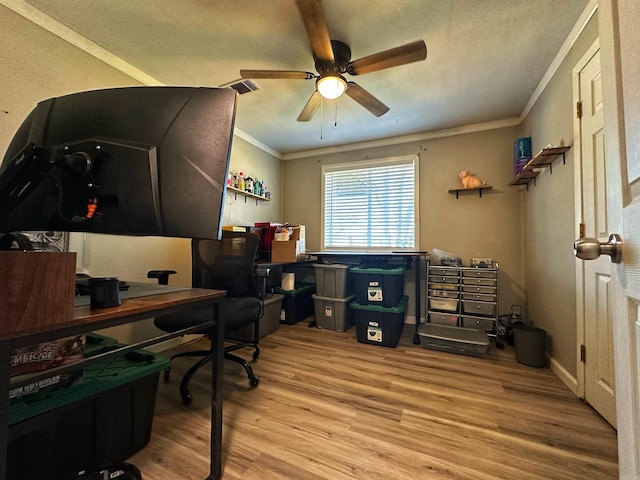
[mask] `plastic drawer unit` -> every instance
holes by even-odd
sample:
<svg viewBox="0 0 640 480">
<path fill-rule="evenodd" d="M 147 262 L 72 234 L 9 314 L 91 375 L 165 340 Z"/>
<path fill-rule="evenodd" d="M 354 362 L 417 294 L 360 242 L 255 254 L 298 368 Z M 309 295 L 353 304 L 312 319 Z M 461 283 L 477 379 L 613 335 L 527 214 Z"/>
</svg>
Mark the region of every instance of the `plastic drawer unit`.
<svg viewBox="0 0 640 480">
<path fill-rule="evenodd" d="M 428 322 L 434 324 L 453 326 L 457 326 L 459 322 L 460 294 L 459 295 L 460 279 L 459 267 L 435 266 L 428 266 Z"/>
<path fill-rule="evenodd" d="M 461 267 L 461 298 L 462 306 L 461 325 L 466 328 L 478 328 L 493 336 L 496 335 L 498 310 L 498 281 L 497 276 L 498 272 L 497 268 Z"/>
<path fill-rule="evenodd" d="M 496 332 L 498 311 L 498 283 L 497 268 L 483 267 L 467 267 L 428 265 L 428 292 L 427 296 L 428 312 L 428 323 L 440 325 L 479 329 L 485 331 L 487 335 L 495 336 Z"/>
</svg>

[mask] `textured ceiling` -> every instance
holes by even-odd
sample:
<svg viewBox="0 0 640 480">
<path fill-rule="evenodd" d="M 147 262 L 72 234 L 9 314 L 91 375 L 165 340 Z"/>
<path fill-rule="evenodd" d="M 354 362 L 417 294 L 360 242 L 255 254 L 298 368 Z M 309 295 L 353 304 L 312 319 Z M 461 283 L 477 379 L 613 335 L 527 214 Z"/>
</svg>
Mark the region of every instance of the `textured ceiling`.
<svg viewBox="0 0 640 480">
<path fill-rule="evenodd" d="M 241 131 L 283 154 L 490 122 L 518 117 L 590 1 L 585 0 L 323 0 L 324 9 L 331 37 L 349 44 L 354 59 L 420 39 L 427 43 L 427 60 L 351 78 L 390 107 L 390 111 L 378 119 L 347 96 L 326 102 L 309 123 L 295 121 L 314 89 L 314 80 L 255 80 L 262 90 L 240 96 L 236 124 Z M 293 0 L 114 0 L 102 1 L 52 0 L 2 1 L 11 8 L 11 4 L 28 5 L 45 14 L 46 23 L 66 26 L 79 34 L 78 44 L 92 42 L 125 63 L 124 70 L 133 67 L 164 85 L 219 86 L 239 79 L 239 69 L 278 69 L 315 71 L 308 36 Z"/>
</svg>

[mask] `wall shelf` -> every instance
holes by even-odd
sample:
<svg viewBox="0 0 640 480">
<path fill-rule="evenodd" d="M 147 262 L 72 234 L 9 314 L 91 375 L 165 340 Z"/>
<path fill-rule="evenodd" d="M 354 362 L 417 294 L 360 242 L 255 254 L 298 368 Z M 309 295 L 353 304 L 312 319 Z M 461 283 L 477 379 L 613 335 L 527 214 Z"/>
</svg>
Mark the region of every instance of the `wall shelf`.
<svg viewBox="0 0 640 480">
<path fill-rule="evenodd" d="M 562 156 L 563 164 L 566 164 L 565 154 L 572 146 L 563 146 L 561 147 L 548 147 L 543 149 L 534 156 L 524 167 L 523 171 L 515 176 L 508 185 L 511 186 L 526 185 L 528 192 L 529 184 L 533 179 L 535 187 L 536 184 L 536 178 L 540 173 L 539 169 L 546 167 L 549 167 L 550 174 L 552 174 L 552 166 L 555 160 Z"/>
<path fill-rule="evenodd" d="M 561 156 L 564 164 L 566 163 L 565 154 L 571 147 L 569 146 L 564 146 L 562 147 L 549 147 L 543 149 L 530 160 L 524 168 L 527 170 L 535 168 L 549 166 L 551 175 L 552 172 L 552 165 L 555 160 Z"/>
<path fill-rule="evenodd" d="M 529 184 L 533 179 L 535 187 L 536 178 L 540 172 L 532 170 L 526 170 L 516 175 L 508 185 L 511 186 L 526 185 L 528 191 Z"/>
<path fill-rule="evenodd" d="M 257 206 L 258 201 L 270 201 L 270 198 L 269 198 L 251 193 L 250 192 L 241 190 L 232 186 L 227 185 L 226 188 L 228 192 L 232 192 L 234 194 L 234 198 L 237 199 L 237 195 L 245 196 L 245 202 L 246 204 L 247 198 L 251 198 L 255 199 Z"/>
<path fill-rule="evenodd" d="M 486 185 L 482 185 L 484 186 L 477 187 L 461 188 L 453 189 L 449 189 L 448 192 L 456 195 L 456 199 L 460 198 L 459 197 L 459 193 L 462 192 L 470 192 L 477 191 L 479 195 L 480 199 L 482 196 L 482 191 L 485 190 L 489 190 L 493 188 L 492 186 Z"/>
</svg>

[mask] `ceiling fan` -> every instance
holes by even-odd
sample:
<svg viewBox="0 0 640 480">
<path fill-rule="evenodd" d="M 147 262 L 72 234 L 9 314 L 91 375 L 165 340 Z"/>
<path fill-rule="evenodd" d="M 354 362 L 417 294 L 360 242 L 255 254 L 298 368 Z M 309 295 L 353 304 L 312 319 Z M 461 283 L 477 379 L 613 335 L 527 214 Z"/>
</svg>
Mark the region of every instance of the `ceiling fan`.
<svg viewBox="0 0 640 480">
<path fill-rule="evenodd" d="M 323 98 L 334 99 L 345 93 L 375 116 L 380 117 L 390 109 L 385 104 L 354 82 L 346 80 L 343 74 L 358 75 L 369 73 L 426 59 L 427 51 L 425 42 L 420 40 L 351 61 L 351 49 L 344 43 L 330 38 L 321 0 L 296 0 L 296 5 L 299 11 L 310 39 L 316 69 L 318 74 L 302 71 L 272 70 L 240 70 L 240 74 L 243 79 L 316 79 L 316 89 L 297 118 L 300 122 L 309 121 L 320 106 Z"/>
</svg>

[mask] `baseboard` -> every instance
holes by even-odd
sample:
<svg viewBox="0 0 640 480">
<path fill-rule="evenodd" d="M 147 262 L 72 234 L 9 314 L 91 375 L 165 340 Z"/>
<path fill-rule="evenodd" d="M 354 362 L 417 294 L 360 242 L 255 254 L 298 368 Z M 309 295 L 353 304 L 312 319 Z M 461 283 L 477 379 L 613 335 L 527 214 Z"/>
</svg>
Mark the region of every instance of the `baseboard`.
<svg viewBox="0 0 640 480">
<path fill-rule="evenodd" d="M 577 379 L 573 376 L 558 362 L 554 359 L 552 357 L 548 357 L 550 368 L 568 387 L 577 397 L 579 397 L 578 390 L 578 384 Z"/>
<path fill-rule="evenodd" d="M 404 323 L 406 324 L 410 324 L 415 325 L 416 321 L 416 320 L 415 316 L 411 316 L 407 315 L 405 318 Z M 422 316 L 420 320 L 421 323 L 425 323 L 426 322 L 426 318 L 422 318 Z"/>
</svg>

